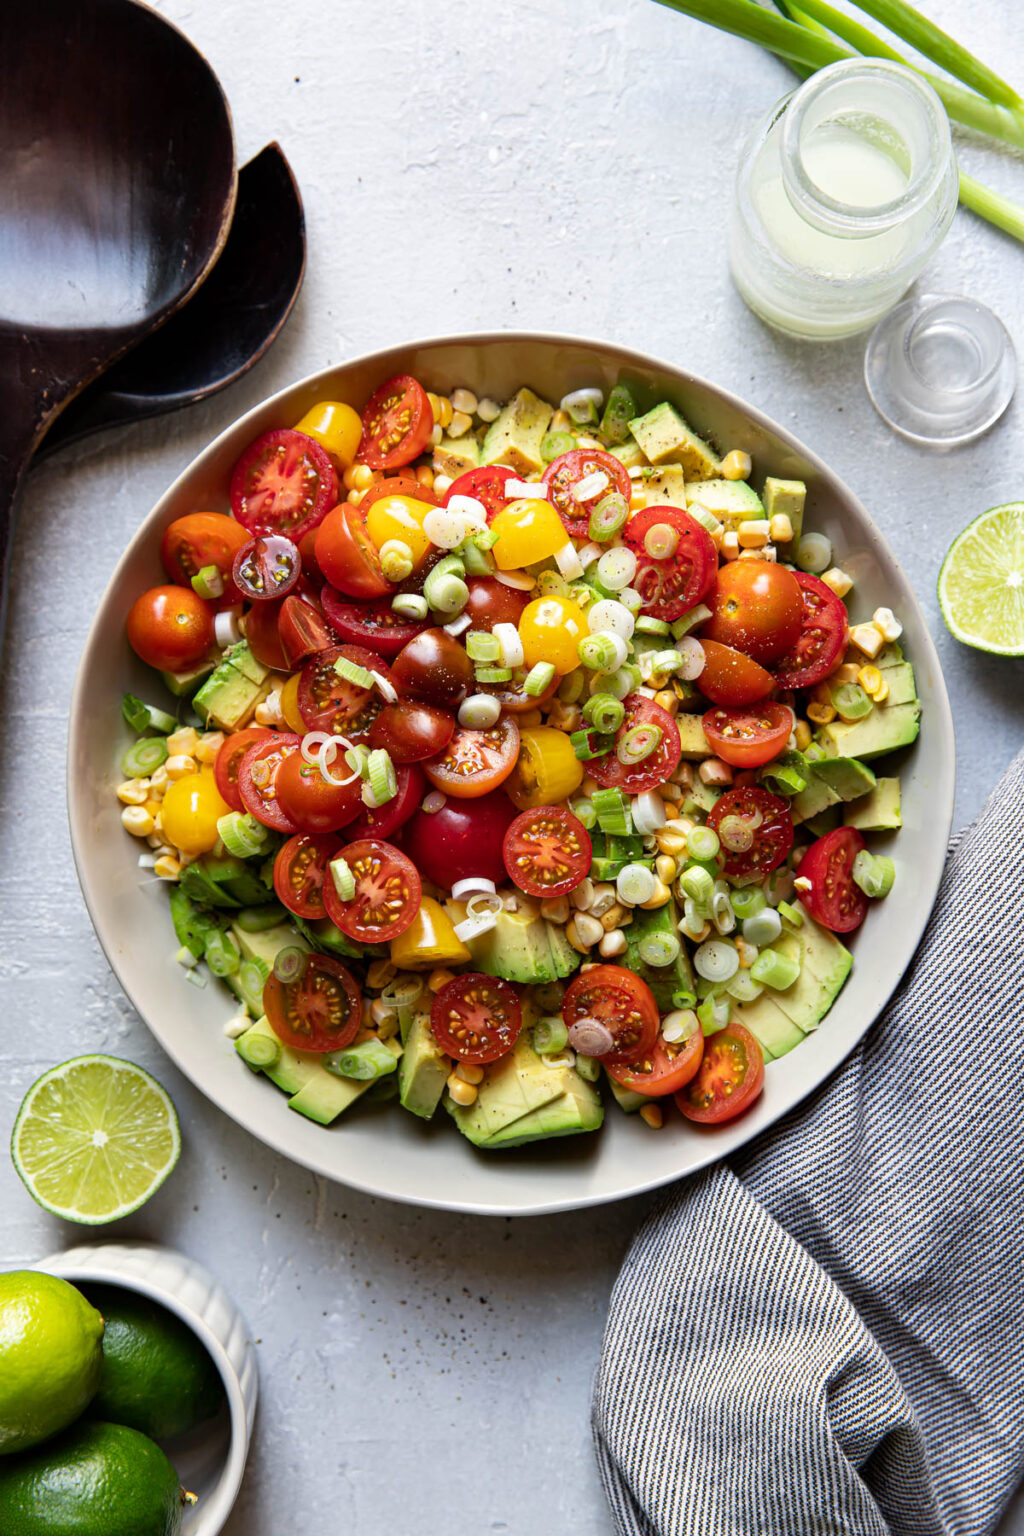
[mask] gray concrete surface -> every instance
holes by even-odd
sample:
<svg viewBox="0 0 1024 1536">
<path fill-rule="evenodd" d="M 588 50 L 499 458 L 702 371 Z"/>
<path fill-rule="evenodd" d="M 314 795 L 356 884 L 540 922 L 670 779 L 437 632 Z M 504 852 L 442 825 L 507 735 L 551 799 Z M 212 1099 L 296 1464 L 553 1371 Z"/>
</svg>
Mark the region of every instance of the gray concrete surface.
<svg viewBox="0 0 1024 1536">
<path fill-rule="evenodd" d="M 895 439 L 875 416 L 860 383 L 861 341 L 821 349 L 780 340 L 745 311 L 726 277 L 723 235 L 739 138 L 791 83 L 781 64 L 643 0 L 511 0 L 507 6 L 300 0 L 276 8 L 251 0 L 164 0 L 160 6 L 209 56 L 232 101 L 241 161 L 275 137 L 290 157 L 306 200 L 310 247 L 307 285 L 284 337 L 250 377 L 205 406 L 71 449 L 31 474 L 22 498 L 2 690 L 0 1143 L 28 1084 L 47 1066 L 81 1051 L 108 1050 L 143 1062 L 167 1084 L 180 1108 L 186 1145 L 176 1176 L 125 1232 L 181 1246 L 212 1267 L 245 1306 L 260 1344 L 263 1398 L 249 1474 L 229 1530 L 232 1536 L 267 1536 L 285 1529 L 435 1536 L 448 1530 L 598 1536 L 610 1527 L 589 1449 L 586 1406 L 608 1294 L 643 1201 L 543 1220 L 495 1222 L 406 1210 L 321 1183 L 253 1142 L 176 1074 L 118 991 L 91 932 L 72 869 L 63 805 L 65 716 L 90 616 L 125 540 L 165 486 L 215 432 L 267 392 L 365 348 L 449 329 L 533 325 L 603 335 L 690 365 L 766 408 L 830 460 L 866 502 L 911 574 L 936 634 L 956 714 L 960 757 L 958 821 L 974 814 L 1024 734 L 1024 662 L 998 662 L 960 647 L 943 630 L 934 599 L 935 576 L 950 539 L 981 509 L 1024 494 L 1020 404 L 985 441 L 942 457 Z M 996 307 L 1024 346 L 1024 250 L 963 213 L 926 277 L 929 287 L 970 293 Z M 1024 39 L 1008 0 L 981 7 L 930 0 L 929 11 L 1017 81 L 1024 79 Z M 0 1266 L 24 1264 L 79 1235 L 38 1211 L 0 1155 Z M 965 166 L 1024 198 L 1021 161 L 966 142 Z"/>
</svg>

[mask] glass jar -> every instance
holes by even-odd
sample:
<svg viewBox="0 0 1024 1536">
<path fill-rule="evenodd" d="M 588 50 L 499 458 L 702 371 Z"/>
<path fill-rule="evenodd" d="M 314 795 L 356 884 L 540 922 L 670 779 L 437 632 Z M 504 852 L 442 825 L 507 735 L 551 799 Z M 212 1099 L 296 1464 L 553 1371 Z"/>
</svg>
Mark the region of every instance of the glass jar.
<svg viewBox="0 0 1024 1536">
<path fill-rule="evenodd" d="M 730 263 L 734 281 L 746 303 L 769 324 L 790 334 L 811 339 L 836 339 L 869 327 L 894 306 L 925 265 L 947 231 L 957 206 L 958 175 L 948 118 L 935 89 L 911 70 L 891 62 L 849 59 L 820 70 L 774 108 L 747 147 L 740 164 L 730 236 Z"/>
</svg>

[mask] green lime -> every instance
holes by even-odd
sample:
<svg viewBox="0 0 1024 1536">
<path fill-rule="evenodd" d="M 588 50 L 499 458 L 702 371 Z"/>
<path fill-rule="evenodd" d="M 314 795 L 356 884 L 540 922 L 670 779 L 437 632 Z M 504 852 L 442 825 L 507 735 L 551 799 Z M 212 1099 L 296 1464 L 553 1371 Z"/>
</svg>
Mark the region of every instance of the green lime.
<svg viewBox="0 0 1024 1536">
<path fill-rule="evenodd" d="M 90 1416 L 135 1428 L 155 1440 L 163 1440 L 196 1426 L 215 1415 L 224 1397 L 221 1378 L 209 1354 L 191 1329 L 164 1307 L 137 1293 L 116 1286 L 90 1285 L 83 1288 L 90 1301 L 102 1312 L 106 1326 L 103 1339 L 103 1367 L 99 1388 L 90 1408 Z"/>
<path fill-rule="evenodd" d="M 1024 502 L 1012 502 L 994 508 L 980 515 L 957 537 L 947 554 L 938 579 L 938 596 L 943 617 L 952 634 L 966 644 L 996 654 L 1012 656 L 1024 655 Z"/>
<path fill-rule="evenodd" d="M 162 1450 L 148 1438 L 125 1426 L 82 1420 L 58 1438 L 19 1457 L 0 1462 L 0 1529 L 4 1536 L 176 1536 L 181 1527 L 184 1497 L 176 1472 Z"/>
<path fill-rule="evenodd" d="M 52 1214 L 88 1225 L 112 1221 L 134 1212 L 148 1200 L 175 1166 L 181 1146 L 177 1115 L 168 1094 L 150 1074 L 133 1063 L 102 1055 L 78 1057 L 48 1071 L 28 1090 L 15 1122 L 10 1149 L 16 1169 L 34 1198 Z"/>
<path fill-rule="evenodd" d="M 0 1274 L 0 1456 L 26 1449 L 62 1430 L 83 1412 L 99 1385 L 102 1360 L 103 1318 L 78 1290 L 60 1278 L 39 1272 L 16 1271 Z"/>
</svg>

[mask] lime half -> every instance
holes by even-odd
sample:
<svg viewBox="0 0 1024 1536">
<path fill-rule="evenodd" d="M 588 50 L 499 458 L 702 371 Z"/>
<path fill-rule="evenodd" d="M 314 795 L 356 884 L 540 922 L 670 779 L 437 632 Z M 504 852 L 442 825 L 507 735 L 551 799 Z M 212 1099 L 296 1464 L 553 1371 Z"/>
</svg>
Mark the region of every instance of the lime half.
<svg viewBox="0 0 1024 1536">
<path fill-rule="evenodd" d="M 1024 502 L 1011 502 L 982 513 L 957 537 L 947 554 L 938 579 L 938 595 L 943 617 L 952 634 L 964 643 L 995 654 L 1014 656 L 1024 655 Z"/>
<path fill-rule="evenodd" d="M 21 1106 L 13 1129 L 11 1151 L 16 1169 L 34 1198 L 53 1215 L 85 1224 L 107 1223 L 132 1213 L 148 1200 L 175 1166 L 180 1152 L 180 1132 L 175 1108 L 164 1088 L 147 1072 L 133 1063 L 104 1055 L 88 1055 L 71 1060 L 46 1072 L 29 1090 Z"/>
</svg>

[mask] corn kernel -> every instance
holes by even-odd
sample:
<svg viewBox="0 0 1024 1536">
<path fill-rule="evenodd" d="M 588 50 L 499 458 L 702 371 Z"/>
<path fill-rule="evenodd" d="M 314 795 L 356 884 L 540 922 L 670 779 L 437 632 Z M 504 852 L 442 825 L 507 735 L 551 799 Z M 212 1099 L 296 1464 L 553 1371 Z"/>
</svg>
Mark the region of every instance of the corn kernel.
<svg viewBox="0 0 1024 1536">
<path fill-rule="evenodd" d="M 728 561 L 736 560 L 739 555 L 739 543 L 738 536 L 735 530 L 728 530 L 722 533 L 720 551 L 724 559 Z"/>
<path fill-rule="evenodd" d="M 540 905 L 541 915 L 548 921 L 561 926 L 568 921 L 570 913 L 569 901 L 565 895 L 560 897 L 543 900 Z"/>
<path fill-rule="evenodd" d="M 543 722 L 543 716 L 539 709 L 525 712 L 517 716 L 516 723 L 520 729 L 533 729 L 542 726 Z"/>
<path fill-rule="evenodd" d="M 358 505 L 365 496 L 365 492 L 360 490 L 352 489 L 348 493 L 346 499 L 349 504 Z"/>
<path fill-rule="evenodd" d="M 829 675 L 829 684 L 851 683 L 858 681 L 860 671 L 862 670 L 857 662 L 847 662 L 842 665 L 834 672 Z"/>
<path fill-rule="evenodd" d="M 436 449 L 442 442 L 444 435 L 443 430 L 439 424 L 435 422 L 430 435 L 429 442 L 429 446 Z"/>
<path fill-rule="evenodd" d="M 626 916 L 626 907 L 615 901 L 600 917 L 599 920 L 605 933 L 610 932 L 621 926 L 622 919 Z"/>
<path fill-rule="evenodd" d="M 442 968 L 438 968 L 431 972 L 427 982 L 428 988 L 431 992 L 436 993 L 440 991 L 447 983 L 454 979 L 454 973 L 449 970 Z"/>
<path fill-rule="evenodd" d="M 596 889 L 594 883 L 589 877 L 585 877 L 573 891 L 569 893 L 570 905 L 579 910 L 589 910 L 595 899 Z"/>
<path fill-rule="evenodd" d="M 763 547 L 752 547 L 740 549 L 739 560 L 758 560 L 776 563 L 777 555 L 775 547 L 766 543 Z"/>
<path fill-rule="evenodd" d="M 489 424 L 498 418 L 501 413 L 501 405 L 489 397 L 479 399 L 476 410 L 477 415 L 481 421 Z"/>
<path fill-rule="evenodd" d="M 883 680 L 881 671 L 873 665 L 865 665 L 856 672 L 855 679 L 869 696 L 874 697 L 881 686 Z M 845 672 L 845 667 L 839 670 Z"/>
<path fill-rule="evenodd" d="M 345 469 L 342 475 L 342 484 L 346 492 L 356 489 L 354 479 L 355 466 L 351 465 Z"/>
<path fill-rule="evenodd" d="M 577 438 L 577 444 L 578 448 L 594 451 L 602 451 L 604 445 L 597 440 L 587 435 L 579 435 Z"/>
<path fill-rule="evenodd" d="M 850 640 L 855 646 L 870 658 L 875 658 L 882 647 L 884 639 L 880 631 L 872 624 L 861 624 L 853 627 L 850 632 Z"/>
<path fill-rule="evenodd" d="M 435 475 L 433 468 L 428 465 L 422 465 L 414 472 L 418 483 L 428 489 L 432 488 L 434 483 Z"/>
<path fill-rule="evenodd" d="M 680 802 L 684 796 L 684 792 L 680 785 L 669 782 L 659 787 L 658 793 L 666 807 L 666 814 L 668 805 L 674 805 Z"/>
<path fill-rule="evenodd" d="M 832 703 L 832 696 L 830 682 L 824 681 L 815 685 L 811 691 L 811 699 L 815 702 L 822 705 L 827 705 Z"/>
<path fill-rule="evenodd" d="M 485 1074 L 482 1066 L 474 1063 L 464 1062 L 459 1062 L 455 1069 L 455 1075 L 467 1083 L 477 1085 L 483 1081 Z"/>
<path fill-rule="evenodd" d="M 883 676 L 880 685 L 871 696 L 875 704 L 881 704 L 889 695 L 889 685 Z"/>
<path fill-rule="evenodd" d="M 169 880 L 178 880 L 182 865 L 178 857 L 171 854 L 163 854 L 156 859 L 154 865 L 154 872 L 158 878 Z"/>
<path fill-rule="evenodd" d="M 117 797 L 122 804 L 132 806 L 143 805 L 149 797 L 150 783 L 149 779 L 134 778 L 121 783 L 116 791 Z"/>
<path fill-rule="evenodd" d="M 362 463 L 358 463 L 352 466 L 352 483 L 351 488 L 360 491 L 365 491 L 374 483 L 375 477 L 374 471 L 367 465 Z"/>
<path fill-rule="evenodd" d="M 396 966 L 388 960 L 379 959 L 372 962 L 367 971 L 366 979 L 367 985 L 376 990 L 383 989 L 398 974 Z"/>
<path fill-rule="evenodd" d="M 821 579 L 839 598 L 844 598 L 853 587 L 853 578 L 839 567 L 832 567 L 822 575 Z"/>
<path fill-rule="evenodd" d="M 701 781 L 707 785 L 730 785 L 733 781 L 733 774 L 731 766 L 718 758 L 709 758 L 701 763 L 698 771 Z"/>
<path fill-rule="evenodd" d="M 689 788 L 693 785 L 694 773 L 693 766 L 689 762 L 681 761 L 671 776 L 671 782 L 683 788 Z"/>
<path fill-rule="evenodd" d="M 152 797 L 145 800 L 144 807 L 150 815 L 154 818 L 154 823 L 161 811 L 161 799 L 158 797 Z"/>
<path fill-rule="evenodd" d="M 200 763 L 211 764 L 215 761 L 224 742 L 225 736 L 223 732 L 206 733 L 199 741 L 193 754 Z"/>
<path fill-rule="evenodd" d="M 790 542 L 793 538 L 793 529 L 791 520 L 786 513 L 777 513 L 770 518 L 770 538 L 777 543 L 783 543 Z"/>
<path fill-rule="evenodd" d="M 658 879 L 669 885 L 676 877 L 678 870 L 676 859 L 666 854 L 660 854 L 655 861 L 655 870 Z"/>
<path fill-rule="evenodd" d="M 769 519 L 751 519 L 740 523 L 737 531 L 738 543 L 741 549 L 763 548 L 768 542 L 770 527 Z"/>
<path fill-rule="evenodd" d="M 454 439 L 464 436 L 472 426 L 472 417 L 464 412 L 458 410 L 453 413 L 451 421 L 448 427 L 448 436 Z"/>
<path fill-rule="evenodd" d="M 679 698 L 670 688 L 656 693 L 654 702 L 672 716 L 677 715 L 679 707 Z"/>
<path fill-rule="evenodd" d="M 655 842 L 660 854 L 670 858 L 684 854 L 687 846 L 685 835 L 672 830 L 676 824 L 671 822 L 666 828 L 660 829 L 654 834 Z"/>
<path fill-rule="evenodd" d="M 665 905 L 671 898 L 671 890 L 662 880 L 656 879 L 655 891 L 652 896 L 640 904 L 644 910 L 655 910 Z"/>
<path fill-rule="evenodd" d="M 879 631 L 886 641 L 895 641 L 903 634 L 903 627 L 890 608 L 880 607 L 873 612 L 872 623 Z"/>
<path fill-rule="evenodd" d="M 550 424 L 549 430 L 553 432 L 570 431 L 573 425 L 567 412 L 561 409 L 554 412 Z"/>
<path fill-rule="evenodd" d="M 627 943 L 625 935 L 619 926 L 605 933 L 598 946 L 600 955 L 605 959 L 611 959 L 621 955 L 626 951 Z"/>
<path fill-rule="evenodd" d="M 805 752 L 812 739 L 812 734 L 810 729 L 805 720 L 797 720 L 795 728 L 795 738 L 797 751 Z"/>
<path fill-rule="evenodd" d="M 467 1107 L 475 1103 L 478 1096 L 478 1091 L 476 1086 L 463 1080 L 453 1071 L 449 1076 L 446 1084 L 450 1097 L 460 1106 Z"/>
<path fill-rule="evenodd" d="M 617 893 L 615 884 L 608 882 L 599 882 L 593 886 L 593 896 L 589 905 L 586 909 L 592 917 L 601 918 L 617 904 Z"/>
<path fill-rule="evenodd" d="M 148 837 L 155 829 L 154 816 L 142 805 L 131 804 L 126 806 L 121 815 L 122 824 L 129 833 L 136 837 Z"/>
<path fill-rule="evenodd" d="M 435 422 L 443 429 L 447 429 L 453 417 L 454 409 L 449 398 L 441 396 L 429 395 Z"/>
<path fill-rule="evenodd" d="M 571 945 L 581 953 L 585 953 L 604 936 L 604 930 L 600 922 L 585 912 L 577 911 L 566 926 L 565 933 Z"/>
<path fill-rule="evenodd" d="M 169 781 L 165 766 L 162 763 L 154 772 L 150 780 L 150 788 L 152 793 L 161 794 L 164 792 Z"/>
<path fill-rule="evenodd" d="M 808 718 L 818 724 L 827 724 L 836 718 L 836 711 L 834 706 L 815 703 L 811 703 L 807 709 Z"/>
<path fill-rule="evenodd" d="M 381 998 L 375 998 L 370 1005 L 370 1018 L 372 1026 L 378 1029 L 389 1022 L 396 1020 L 395 1010 Z"/>
<path fill-rule="evenodd" d="M 479 402 L 475 393 L 467 388 L 461 387 L 452 391 L 451 402 L 455 411 L 467 414 L 471 417 L 477 412 Z"/>
<path fill-rule="evenodd" d="M 650 1127 L 655 1129 L 662 1128 L 664 1121 L 663 1110 L 659 1104 L 653 1102 L 644 1105 L 640 1111 L 640 1118 Z"/>
<path fill-rule="evenodd" d="M 198 732 L 192 727 L 183 727 L 169 735 L 166 740 L 168 755 L 168 760 L 181 756 L 194 757 L 199 740 Z"/>
<path fill-rule="evenodd" d="M 275 689 L 256 705 L 253 718 L 257 724 L 272 727 L 285 724 L 281 709 L 279 692 Z"/>
<path fill-rule="evenodd" d="M 643 510 L 647 507 L 647 493 L 645 489 L 637 487 L 631 491 L 630 506 L 632 512 Z"/>
<path fill-rule="evenodd" d="M 444 474 L 435 474 L 432 490 L 439 496 L 444 495 L 450 488 L 453 482 L 452 477 Z"/>
<path fill-rule="evenodd" d="M 721 463 L 721 476 L 728 480 L 746 480 L 752 472 L 752 460 L 749 454 L 740 450 L 732 450 L 726 454 Z"/>
</svg>

